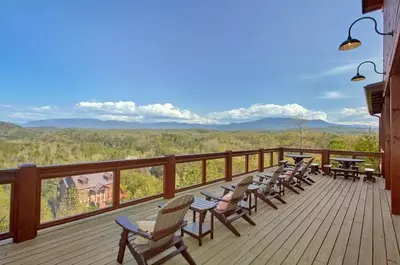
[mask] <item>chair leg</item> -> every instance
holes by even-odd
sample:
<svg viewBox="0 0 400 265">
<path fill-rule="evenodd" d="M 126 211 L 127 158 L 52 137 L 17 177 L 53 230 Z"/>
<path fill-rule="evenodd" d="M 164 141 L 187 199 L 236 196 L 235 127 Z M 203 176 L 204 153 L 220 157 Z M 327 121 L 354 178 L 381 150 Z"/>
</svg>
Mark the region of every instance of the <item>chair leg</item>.
<svg viewBox="0 0 400 265">
<path fill-rule="evenodd" d="M 123 260 L 127 243 L 128 237 L 128 231 L 124 230 L 123 231 L 121 234 L 121 237 L 119 245 L 119 249 L 117 258 L 117 262 L 121 264 L 123 263 Z"/>
<path fill-rule="evenodd" d="M 190 265 L 196 265 L 195 261 L 194 260 L 187 250 L 187 248 L 185 248 L 182 252 L 181 250 L 181 254 Z M 175 246 L 178 250 L 181 246 L 185 246 L 186 245 L 182 242 L 178 242 L 180 243 L 175 244 Z"/>
<path fill-rule="evenodd" d="M 273 197 L 278 200 L 284 204 L 286 204 L 286 202 L 280 197 L 282 196 L 276 195 L 278 196 Z"/>
<path fill-rule="evenodd" d="M 293 192 L 297 194 L 301 194 L 296 190 L 289 184 L 284 184 L 284 186 Z"/>
<path fill-rule="evenodd" d="M 302 181 L 308 185 L 313 185 L 305 179 L 304 178 L 300 180 Z"/>
<path fill-rule="evenodd" d="M 227 228 L 237 236 L 241 236 L 240 234 L 232 224 L 228 222 L 228 220 L 220 214 L 216 212 L 214 212 L 214 216 Z"/>
<path fill-rule="evenodd" d="M 262 195 L 257 195 L 258 199 L 259 198 L 270 206 L 275 209 L 278 209 L 277 206 L 274 205 L 266 196 Z"/>
<path fill-rule="evenodd" d="M 231 223 L 227 222 L 223 223 L 223 226 L 224 224 L 226 228 L 227 228 L 237 236 L 239 236 L 240 238 L 241 235 L 238 231 Z"/>
<path fill-rule="evenodd" d="M 243 215 L 242 218 L 244 219 L 249 223 L 254 226 L 256 225 L 252 219 L 247 215 Z"/>
</svg>

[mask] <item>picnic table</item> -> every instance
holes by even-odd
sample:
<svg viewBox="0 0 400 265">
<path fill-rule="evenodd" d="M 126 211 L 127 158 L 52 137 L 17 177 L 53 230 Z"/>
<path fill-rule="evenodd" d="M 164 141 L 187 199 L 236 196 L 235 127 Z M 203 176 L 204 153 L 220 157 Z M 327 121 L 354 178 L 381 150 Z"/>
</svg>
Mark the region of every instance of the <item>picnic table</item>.
<svg viewBox="0 0 400 265">
<path fill-rule="evenodd" d="M 348 178 L 348 172 L 347 170 L 351 169 L 351 167 L 356 165 L 356 163 L 363 163 L 364 161 L 363 159 L 349 158 L 341 157 L 337 157 L 339 158 L 330 158 L 330 160 L 336 161 L 340 163 L 342 166 L 343 170 L 343 174 L 345 178 Z M 355 177 L 356 178 L 359 179 L 358 174 L 356 177 L 354 174 L 353 182 Z"/>
<path fill-rule="evenodd" d="M 287 154 L 286 157 L 289 157 L 293 159 L 295 163 L 296 164 L 297 164 L 303 160 L 304 159 L 312 158 L 312 156 L 308 155 L 292 154 Z"/>
<path fill-rule="evenodd" d="M 349 168 L 357 163 L 361 163 L 365 161 L 363 159 L 347 158 L 339 157 L 337 158 L 330 158 L 330 160 L 336 161 L 340 163 L 342 165 L 344 169 L 349 169 Z"/>
</svg>

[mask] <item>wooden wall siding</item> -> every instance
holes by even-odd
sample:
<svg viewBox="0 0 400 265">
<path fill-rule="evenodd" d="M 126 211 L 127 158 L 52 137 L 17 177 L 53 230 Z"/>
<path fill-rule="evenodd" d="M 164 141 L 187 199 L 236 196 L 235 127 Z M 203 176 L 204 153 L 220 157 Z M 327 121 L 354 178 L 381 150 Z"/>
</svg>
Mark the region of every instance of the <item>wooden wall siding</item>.
<svg viewBox="0 0 400 265">
<path fill-rule="evenodd" d="M 395 55 L 396 48 L 399 44 L 400 30 L 400 0 L 385 0 L 383 10 L 383 18 L 384 22 L 383 31 L 385 32 L 389 32 L 394 29 L 394 37 L 388 36 L 383 36 L 383 40 L 384 50 L 383 58 L 384 70 L 387 74 L 385 77 L 385 81 L 387 84 L 389 73 L 391 72 L 395 56 L 397 62 L 399 59 L 399 55 L 400 51 L 398 50 L 396 56 Z"/>
</svg>

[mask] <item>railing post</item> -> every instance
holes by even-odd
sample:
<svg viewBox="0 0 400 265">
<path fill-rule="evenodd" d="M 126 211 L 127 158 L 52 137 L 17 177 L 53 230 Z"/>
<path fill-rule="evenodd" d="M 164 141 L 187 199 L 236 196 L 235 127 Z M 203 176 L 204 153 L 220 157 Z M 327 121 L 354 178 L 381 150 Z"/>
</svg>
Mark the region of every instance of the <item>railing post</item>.
<svg viewBox="0 0 400 265">
<path fill-rule="evenodd" d="M 259 172 L 263 172 L 264 170 L 264 149 L 262 148 L 259 149 L 258 162 L 258 170 Z"/>
<path fill-rule="evenodd" d="M 225 181 L 232 181 L 232 151 L 226 151 L 227 153 L 227 155 L 225 159 Z"/>
<path fill-rule="evenodd" d="M 249 155 L 245 155 L 245 173 L 248 173 L 249 171 Z"/>
<path fill-rule="evenodd" d="M 168 155 L 167 158 L 167 162 L 164 167 L 163 188 L 163 195 L 165 199 L 170 199 L 174 197 L 175 195 L 175 185 L 176 165 L 176 159 L 174 155 Z"/>
<path fill-rule="evenodd" d="M 273 167 L 274 163 L 274 152 L 272 152 L 268 153 L 270 154 L 270 167 Z"/>
<path fill-rule="evenodd" d="M 204 158 L 202 161 L 202 184 L 206 184 L 207 167 L 206 161 Z"/>
<path fill-rule="evenodd" d="M 14 216 L 12 225 L 13 237 L 14 242 L 17 243 L 32 239 L 36 237 L 40 221 L 40 194 L 41 190 L 38 184 L 42 184 L 38 178 L 36 165 L 32 164 L 23 164 L 19 166 L 19 171 L 16 176 L 16 180 L 14 196 L 13 209 Z"/>
<path fill-rule="evenodd" d="M 323 170 L 325 175 L 329 174 L 329 172 L 328 168 L 324 168 L 323 166 L 329 164 L 330 162 L 330 157 L 329 150 L 327 149 L 323 149 L 322 152 L 322 162 L 321 160 L 322 165 L 321 166 Z"/>
<path fill-rule="evenodd" d="M 284 159 L 284 151 L 282 147 L 280 147 L 279 150 L 278 157 L 278 161 L 280 161 Z"/>
</svg>

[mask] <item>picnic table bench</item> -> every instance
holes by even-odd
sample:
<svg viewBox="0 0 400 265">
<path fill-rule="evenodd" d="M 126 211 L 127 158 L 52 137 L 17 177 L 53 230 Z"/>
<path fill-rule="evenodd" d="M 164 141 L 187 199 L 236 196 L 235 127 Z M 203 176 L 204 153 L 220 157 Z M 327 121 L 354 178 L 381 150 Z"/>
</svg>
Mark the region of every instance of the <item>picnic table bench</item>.
<svg viewBox="0 0 400 265">
<path fill-rule="evenodd" d="M 333 173 L 333 178 L 336 179 L 337 174 L 343 173 L 344 176 L 347 180 L 349 173 L 351 174 L 353 178 L 353 183 L 357 177 L 356 172 L 357 174 L 357 170 L 349 168 L 331 168 L 331 172 Z"/>
</svg>

